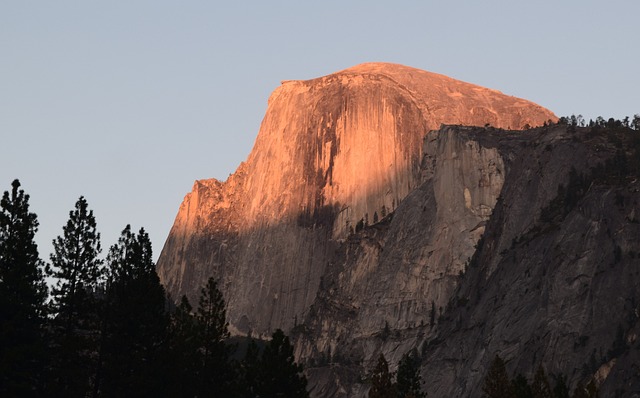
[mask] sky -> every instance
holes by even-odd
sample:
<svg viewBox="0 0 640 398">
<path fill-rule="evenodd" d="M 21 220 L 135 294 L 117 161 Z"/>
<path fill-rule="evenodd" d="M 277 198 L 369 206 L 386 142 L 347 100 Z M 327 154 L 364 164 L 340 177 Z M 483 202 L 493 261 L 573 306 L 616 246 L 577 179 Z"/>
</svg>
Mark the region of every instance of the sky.
<svg viewBox="0 0 640 398">
<path fill-rule="evenodd" d="M 225 180 L 250 153 L 270 96 L 281 80 L 306 79 L 322 76 L 365 62 L 393 62 L 435 72 L 536 102 L 561 116 L 575 114 L 621 118 L 640 113 L 640 2 L 636 0 L 448 1 L 235 1 L 25 1 L 0 0 L 0 192 L 10 190 L 13 179 L 19 178 L 41 225 L 36 238 L 43 260 L 52 252 L 51 241 L 60 234 L 77 199 L 83 194 L 94 211 L 105 254 L 127 224 L 149 231 L 157 259 L 183 198 L 196 179 L 213 178 Z"/>
</svg>

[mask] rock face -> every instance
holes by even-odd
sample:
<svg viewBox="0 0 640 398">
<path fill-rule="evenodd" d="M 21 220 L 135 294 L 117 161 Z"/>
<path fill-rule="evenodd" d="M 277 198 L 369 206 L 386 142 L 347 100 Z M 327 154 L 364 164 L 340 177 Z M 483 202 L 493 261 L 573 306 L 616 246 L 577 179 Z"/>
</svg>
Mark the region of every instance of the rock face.
<svg viewBox="0 0 640 398">
<path fill-rule="evenodd" d="M 554 124 L 522 131 L 508 131 L 557 120 L 553 114 L 535 104 L 428 72 L 391 64 L 366 64 L 311 81 L 285 82 L 273 93 L 252 154 L 227 181 L 198 180 L 182 204 L 157 266 L 162 281 L 175 298 L 187 293 L 194 302 L 200 287 L 211 275 L 217 278 L 225 296 L 231 331 L 263 337 L 280 327 L 293 337 L 297 358 L 305 364 L 312 397 L 365 397 L 367 392 L 366 376 L 381 352 L 394 369 L 403 354 L 416 348 L 422 362 L 422 374 L 429 397 L 480 397 L 484 375 L 496 353 L 505 359 L 510 374 L 522 373 L 530 379 L 539 364 L 552 374 L 564 373 L 571 388 L 594 379 L 603 396 L 640 397 L 640 222 L 640 134 L 614 122 L 589 128 Z"/>
<path fill-rule="evenodd" d="M 489 128 L 446 127 L 425 137 L 421 182 L 390 216 L 342 242 L 331 257 L 315 301 L 301 325 L 294 329 L 298 357 L 306 361 L 313 396 L 364 397 L 369 387 L 362 382 L 382 352 L 394 368 L 404 353 L 416 348 L 422 360 L 422 375 L 429 397 L 481 397 L 482 382 L 496 353 L 505 359 L 510 375 L 520 373 L 531 379 L 539 364 L 550 374 L 565 374 L 571 388 L 594 379 L 601 396 L 639 397 L 640 393 L 640 338 L 640 142 L 639 132 L 621 128 L 591 129 L 559 125 L 526 131 L 510 132 Z"/>
<path fill-rule="evenodd" d="M 227 302 L 231 329 L 236 333 L 270 334 L 275 328 L 291 329 L 308 316 L 326 275 L 328 264 L 348 238 L 365 227 L 385 221 L 427 177 L 433 179 L 438 196 L 424 201 L 423 225 L 415 219 L 406 220 L 417 228 L 428 228 L 430 233 L 415 242 L 422 245 L 409 253 L 384 253 L 388 268 L 407 264 L 400 278 L 384 281 L 369 278 L 368 266 L 377 266 L 379 254 L 375 249 L 359 254 L 363 258 L 349 276 L 353 294 L 363 301 L 377 293 L 380 306 L 409 314 L 429 310 L 431 301 L 438 307 L 446 303 L 456 284 L 452 281 L 471 255 L 502 186 L 504 166 L 494 150 L 482 148 L 464 155 L 455 141 L 433 141 L 423 160 L 423 137 L 443 124 L 490 126 L 518 129 L 556 119 L 551 112 L 533 103 L 443 76 L 399 65 L 375 63 L 365 64 L 310 81 L 285 81 L 272 95 L 253 150 L 245 163 L 224 183 L 213 179 L 196 181 L 192 192 L 185 197 L 156 267 L 162 281 L 174 298 L 186 294 L 194 301 L 201 285 L 210 275 L 218 278 Z M 364 330 L 371 333 L 385 318 L 372 307 L 361 313 Z M 393 326 L 409 325 L 415 319 L 399 315 Z M 401 228 L 391 237 L 399 242 L 408 238 Z M 462 192 L 449 191 L 450 184 L 459 184 Z M 434 168 L 444 167 L 441 173 L 430 176 Z"/>
<path fill-rule="evenodd" d="M 490 359 L 497 353 L 507 360 L 509 372 L 526 374 L 531 379 L 538 364 L 543 364 L 550 374 L 565 374 L 572 385 L 594 377 L 603 397 L 640 397 L 640 372 L 635 364 L 639 363 L 640 299 L 640 227 L 637 216 L 640 209 L 640 183 L 638 179 L 640 148 L 638 132 L 616 128 L 594 129 L 559 126 L 524 134 L 519 146 L 501 136 L 494 143 L 505 160 L 507 174 L 503 188 L 478 250 L 452 301 L 453 305 L 432 340 L 444 343 L 424 349 L 425 379 L 433 384 L 433 396 L 477 396 Z M 635 166 L 628 166 L 632 158 Z"/>
</svg>

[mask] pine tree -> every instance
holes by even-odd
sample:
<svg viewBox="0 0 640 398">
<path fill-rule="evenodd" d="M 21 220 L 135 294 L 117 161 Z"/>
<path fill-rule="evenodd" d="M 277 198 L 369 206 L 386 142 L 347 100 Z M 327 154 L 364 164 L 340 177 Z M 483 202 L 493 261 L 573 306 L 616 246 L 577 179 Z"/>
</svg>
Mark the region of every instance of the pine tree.
<svg viewBox="0 0 640 398">
<path fill-rule="evenodd" d="M 169 331 L 169 337 L 168 360 L 171 365 L 169 389 L 167 396 L 178 397 L 192 397 L 197 396 L 200 347 L 196 320 L 192 312 L 192 308 L 186 296 L 183 296 L 180 303 L 175 309 L 171 315 Z"/>
<path fill-rule="evenodd" d="M 254 398 L 258 395 L 259 385 L 258 385 L 260 370 L 260 350 L 254 339 L 251 339 L 248 345 L 247 350 L 242 360 L 239 365 L 239 396 L 243 398 Z"/>
<path fill-rule="evenodd" d="M 402 357 L 398 366 L 398 371 L 396 377 L 397 394 L 398 398 L 424 398 L 427 394 L 422 391 L 422 382 L 420 374 L 420 361 L 415 350 L 411 350 Z"/>
<path fill-rule="evenodd" d="M 168 317 L 165 307 L 165 292 L 159 281 L 152 258 L 152 249 L 148 235 L 142 228 L 137 235 L 131 232 L 131 227 L 127 225 L 117 243 L 110 248 L 107 258 L 108 271 L 106 299 L 102 316 L 102 341 L 100 351 L 100 366 L 94 393 L 109 396 L 159 396 L 166 391 L 168 364 L 160 360 L 166 355 L 163 351 L 167 337 Z"/>
<path fill-rule="evenodd" d="M 40 259 L 34 238 L 38 228 L 37 216 L 29 211 L 29 196 L 20 189 L 20 181 L 13 180 L 11 193 L 5 191 L 0 202 L 1 211 L 0 216 L 0 396 L 16 396 L 25 397 L 41 395 L 42 382 L 41 377 L 43 373 L 45 353 L 45 347 L 42 330 L 46 315 L 45 301 L 47 292 L 42 270 L 43 263 Z"/>
<path fill-rule="evenodd" d="M 522 374 L 518 374 L 512 381 L 512 386 L 514 394 L 514 397 L 519 398 L 533 398 L 533 393 L 529 384 L 527 380 Z"/>
<path fill-rule="evenodd" d="M 484 396 L 490 398 L 508 398 L 513 397 L 514 393 L 506 370 L 505 363 L 499 355 L 496 355 L 492 362 L 485 378 L 483 388 Z"/>
<path fill-rule="evenodd" d="M 534 377 L 532 385 L 532 390 L 534 398 L 552 398 L 551 390 L 546 374 L 542 365 L 539 365 Z"/>
<path fill-rule="evenodd" d="M 369 398 L 396 398 L 396 389 L 393 380 L 393 376 L 389 371 L 388 363 L 382 353 L 381 353 L 371 376 L 371 387 L 368 394 Z"/>
<path fill-rule="evenodd" d="M 589 398 L 589 395 L 583 384 L 579 382 L 574 391 L 572 395 L 572 398 Z"/>
<path fill-rule="evenodd" d="M 560 374 L 554 377 L 555 381 L 554 387 L 552 393 L 553 391 L 553 398 L 570 398 L 570 393 L 567 384 L 567 379 L 565 375 Z"/>
<path fill-rule="evenodd" d="M 196 315 L 196 320 L 199 336 L 201 357 L 200 379 L 200 396 L 208 395 L 221 396 L 229 395 L 232 385 L 233 374 L 229 365 L 230 354 L 232 348 L 225 342 L 229 337 L 228 324 L 226 320 L 226 313 L 224 299 L 213 278 L 209 278 L 206 286 L 202 288 Z"/>
<path fill-rule="evenodd" d="M 310 396 L 306 390 L 307 380 L 303 373 L 303 367 L 294 361 L 293 347 L 290 343 L 289 338 L 284 334 L 282 330 L 278 329 L 273 334 L 271 340 L 264 350 L 260 363 L 260 367 L 258 389 L 258 396 L 263 397 L 286 397 L 297 398 Z"/>
<path fill-rule="evenodd" d="M 99 332 L 97 291 L 102 273 L 102 262 L 98 257 L 101 251 L 99 234 L 96 229 L 96 221 L 84 198 L 80 197 L 70 213 L 68 222 L 63 228 L 63 235 L 53 240 L 54 252 L 50 257 L 52 266 L 47 266 L 47 273 L 49 277 L 57 278 L 57 282 L 52 291 L 53 310 L 55 317 L 52 321 L 52 347 L 50 371 L 47 390 L 49 396 L 79 397 L 84 396 L 90 390 L 89 382 L 95 365 L 92 356 L 97 350 L 97 336 Z"/>
</svg>

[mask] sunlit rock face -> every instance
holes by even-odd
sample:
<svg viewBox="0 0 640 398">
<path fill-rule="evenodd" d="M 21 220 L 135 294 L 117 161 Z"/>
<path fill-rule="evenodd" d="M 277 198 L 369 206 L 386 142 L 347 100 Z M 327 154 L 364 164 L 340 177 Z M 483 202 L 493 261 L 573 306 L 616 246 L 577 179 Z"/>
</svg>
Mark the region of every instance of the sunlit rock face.
<svg viewBox="0 0 640 398">
<path fill-rule="evenodd" d="M 159 277 L 175 299 L 185 293 L 194 301 L 208 276 L 219 280 L 226 300 L 230 327 L 236 333 L 270 334 L 275 328 L 289 330 L 308 316 L 331 260 L 353 232 L 387 219 L 410 194 L 427 179 L 433 180 L 437 201 L 424 202 L 424 228 L 433 228 L 427 245 L 411 253 L 398 253 L 387 262 L 389 267 L 401 266 L 392 259 L 420 257 L 403 278 L 392 281 L 368 280 L 366 266 L 375 266 L 376 252 L 360 254 L 347 282 L 361 301 L 367 301 L 363 285 L 378 291 L 383 305 L 394 306 L 406 295 L 409 310 L 446 303 L 454 286 L 450 279 L 463 267 L 483 229 L 482 223 L 490 214 L 502 184 L 501 159 L 488 148 L 469 148 L 455 141 L 428 137 L 443 124 L 490 126 L 519 129 L 557 119 L 551 112 L 530 102 L 443 76 L 399 65 L 376 63 L 360 65 L 328 76 L 306 81 L 286 81 L 273 92 L 251 155 L 226 182 L 199 180 L 185 197 L 158 262 Z M 371 307 L 362 323 L 366 331 L 377 328 L 384 318 Z M 397 323 L 416 321 L 399 317 Z M 393 239 L 403 240 L 402 230 Z"/>
</svg>

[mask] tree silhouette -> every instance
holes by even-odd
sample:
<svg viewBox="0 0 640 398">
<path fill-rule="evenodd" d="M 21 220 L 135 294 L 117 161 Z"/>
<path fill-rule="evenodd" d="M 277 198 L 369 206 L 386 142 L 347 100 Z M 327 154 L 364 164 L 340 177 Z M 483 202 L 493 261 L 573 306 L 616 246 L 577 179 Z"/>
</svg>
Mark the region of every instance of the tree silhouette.
<svg viewBox="0 0 640 398">
<path fill-rule="evenodd" d="M 518 374 L 512 381 L 512 387 L 514 394 L 515 398 L 533 398 L 533 394 L 530 386 L 526 378 L 522 374 Z"/>
<path fill-rule="evenodd" d="M 572 398 L 599 398 L 599 392 L 593 380 L 591 380 L 586 387 L 580 381 L 576 387 L 572 395 Z"/>
<path fill-rule="evenodd" d="M 171 315 L 169 331 L 168 348 L 168 359 L 171 365 L 170 378 L 171 382 L 168 385 L 167 396 L 178 397 L 192 397 L 197 396 L 198 390 L 198 379 L 200 347 L 199 341 L 197 337 L 198 333 L 196 320 L 192 312 L 192 308 L 186 296 L 183 296 L 180 303 L 175 309 Z"/>
<path fill-rule="evenodd" d="M 17 396 L 24 397 L 40 395 L 44 362 L 44 349 L 42 329 L 46 314 L 45 302 L 47 291 L 42 270 L 43 263 L 40 259 L 34 238 L 38 228 L 37 216 L 29 211 L 29 196 L 20 189 L 20 181 L 13 180 L 11 193 L 5 191 L 0 202 L 0 382 L 0 396 Z"/>
<path fill-rule="evenodd" d="M 485 395 L 483 396 L 490 398 L 508 398 L 512 397 L 514 393 L 506 370 L 505 363 L 499 355 L 496 355 L 493 360 L 484 381 L 484 384 L 482 389 Z"/>
<path fill-rule="evenodd" d="M 553 398 L 570 398 L 570 393 L 567 384 L 567 377 L 561 374 L 554 377 L 555 381 L 553 391 Z"/>
<path fill-rule="evenodd" d="M 56 395 L 68 397 L 83 396 L 89 391 L 89 383 L 94 367 L 92 355 L 97 349 L 99 328 L 97 306 L 97 291 L 102 273 L 102 261 L 97 257 L 101 251 L 100 236 L 96 229 L 96 222 L 92 211 L 88 211 L 87 201 L 81 196 L 70 213 L 68 222 L 63 228 L 63 235 L 53 240 L 54 252 L 50 257 L 52 266 L 47 266 L 47 275 L 58 280 L 52 291 L 52 304 L 55 317 L 52 321 L 52 348 L 48 392 L 50 396 Z"/>
<path fill-rule="evenodd" d="M 396 386 L 398 398 L 424 398 L 427 394 L 422 391 L 422 382 L 420 374 L 420 361 L 415 350 L 411 350 L 403 355 L 399 363 L 396 378 Z"/>
<path fill-rule="evenodd" d="M 251 339 L 248 345 L 247 350 L 242 360 L 239 365 L 239 396 L 245 398 L 253 398 L 257 396 L 259 389 L 260 359 L 260 350 L 254 339 Z"/>
<path fill-rule="evenodd" d="M 228 365 L 231 347 L 225 341 L 229 336 L 224 299 L 213 278 L 209 278 L 205 287 L 201 291 L 196 317 L 200 356 L 200 396 L 210 395 L 219 396 L 229 395 L 234 375 Z"/>
<path fill-rule="evenodd" d="M 546 374 L 541 364 L 539 366 L 535 374 L 533 382 L 531 387 L 533 394 L 534 398 L 552 398 L 551 390 Z"/>
<path fill-rule="evenodd" d="M 393 381 L 393 376 L 389 371 L 388 363 L 382 353 L 378 356 L 378 360 L 371 376 L 371 387 L 368 394 L 369 398 L 396 398 L 396 390 Z"/>
<path fill-rule="evenodd" d="M 165 308 L 165 292 L 158 279 L 152 258 L 152 249 L 148 235 L 142 228 L 137 234 L 131 233 L 131 227 L 127 225 L 117 243 L 110 248 L 107 258 L 108 271 L 107 294 L 102 323 L 102 343 L 100 351 L 100 371 L 97 378 L 96 391 L 108 396 L 158 396 L 165 391 L 167 365 L 161 361 L 168 324 L 168 318 Z"/>
<path fill-rule="evenodd" d="M 282 330 L 278 329 L 273 334 L 271 340 L 264 350 L 260 364 L 258 396 L 263 397 L 309 397 L 307 390 L 306 392 L 307 381 L 306 377 L 302 374 L 303 367 L 295 362 L 292 345 L 291 345 L 288 337 L 284 334 Z"/>
</svg>

